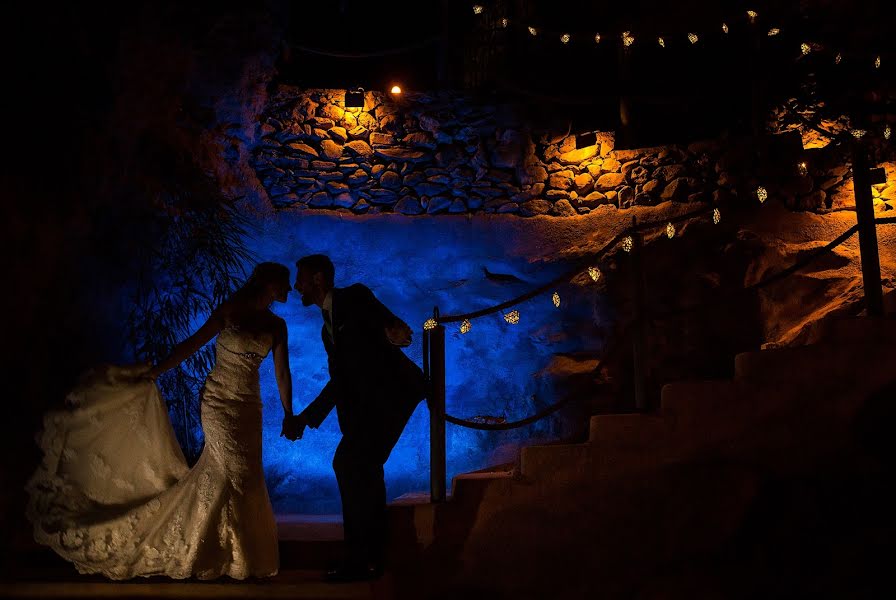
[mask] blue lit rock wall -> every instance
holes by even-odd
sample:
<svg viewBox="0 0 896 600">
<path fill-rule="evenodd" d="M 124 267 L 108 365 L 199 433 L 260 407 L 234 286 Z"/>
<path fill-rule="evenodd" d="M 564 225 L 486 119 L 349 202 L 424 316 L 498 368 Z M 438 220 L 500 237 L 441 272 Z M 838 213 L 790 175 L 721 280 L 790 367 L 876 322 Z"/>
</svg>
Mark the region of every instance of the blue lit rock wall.
<svg viewBox="0 0 896 600">
<path fill-rule="evenodd" d="M 469 218 L 452 216 L 407 218 L 401 215 L 380 215 L 374 219 L 349 215 L 285 210 L 264 221 L 252 244 L 259 259 L 283 262 L 293 269 L 296 258 L 318 251 L 330 255 L 336 267 L 336 286 L 364 282 L 384 303 L 414 328 L 414 342 L 406 352 L 421 365 L 422 324 L 437 304 L 444 315 L 478 309 L 512 298 L 559 274 L 567 266 L 556 251 L 575 242 L 593 223 L 549 219 L 555 227 L 544 227 L 545 219 L 525 220 L 507 216 Z M 520 305 L 520 324 L 508 325 L 499 314 L 474 320 L 470 333 L 461 335 L 455 323 L 447 328 L 447 405 L 448 413 L 465 419 L 479 415 L 504 416 L 509 422 L 533 413 L 556 400 L 551 364 L 556 353 L 599 349 L 603 341 L 589 325 L 611 318 L 602 306 L 599 286 L 561 286 L 562 310 L 552 305 L 550 292 Z M 331 513 L 341 509 L 330 462 L 340 435 L 334 412 L 318 430 L 308 430 L 304 438 L 292 444 L 279 436 L 282 413 L 274 378 L 271 358 L 262 365 L 265 470 L 272 498 L 278 512 Z M 480 432 L 447 425 L 448 476 L 514 460 L 519 443 L 564 435 L 558 419 L 548 419 L 530 427 L 504 432 Z M 321 316 L 317 307 L 303 307 L 295 292 L 287 305 L 275 304 L 273 309 L 288 321 L 296 410 L 313 400 L 327 380 L 326 357 L 320 338 Z M 429 416 L 424 402 L 420 404 L 385 468 L 390 499 L 409 491 L 429 490 Z M 516 277 L 521 281 L 496 280 L 485 276 L 484 270 Z"/>
</svg>

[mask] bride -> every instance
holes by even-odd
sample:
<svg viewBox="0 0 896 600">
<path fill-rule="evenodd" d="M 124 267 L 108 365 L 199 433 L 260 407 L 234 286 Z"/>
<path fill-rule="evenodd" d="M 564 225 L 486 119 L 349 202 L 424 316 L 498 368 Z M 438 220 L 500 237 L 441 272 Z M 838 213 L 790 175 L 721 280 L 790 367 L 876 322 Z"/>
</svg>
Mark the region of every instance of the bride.
<svg viewBox="0 0 896 600">
<path fill-rule="evenodd" d="M 214 311 L 208 321 L 156 366 L 104 367 L 88 372 L 65 400 L 71 409 L 47 413 L 39 442 L 45 457 L 26 487 L 29 497 L 27 514 L 34 526 L 34 538 L 73 563 L 80 573 L 98 573 L 112 579 L 159 575 L 175 578 L 264 577 L 276 575 L 279 563 L 276 526 L 263 476 L 261 439 L 262 417 L 258 367 L 273 348 L 276 379 L 286 417 L 292 415 L 292 382 L 289 368 L 286 323 L 268 309 L 273 301 L 285 302 L 291 286 L 288 267 L 274 263 L 260 263 L 245 285 Z M 201 397 L 201 420 L 205 438 L 204 450 L 194 467 L 188 469 L 154 378 L 182 362 L 217 335 L 215 366 L 208 376 Z"/>
</svg>

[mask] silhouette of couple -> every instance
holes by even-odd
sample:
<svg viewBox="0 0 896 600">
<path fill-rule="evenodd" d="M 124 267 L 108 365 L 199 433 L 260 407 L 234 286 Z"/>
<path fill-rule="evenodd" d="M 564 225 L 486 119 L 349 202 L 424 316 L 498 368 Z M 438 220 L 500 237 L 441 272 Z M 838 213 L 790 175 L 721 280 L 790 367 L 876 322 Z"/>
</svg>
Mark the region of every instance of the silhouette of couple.
<svg viewBox="0 0 896 600">
<path fill-rule="evenodd" d="M 324 321 L 321 332 L 331 377 L 316 399 L 297 415 L 293 413 L 286 323 L 268 308 L 275 301 L 286 302 L 290 286 L 289 268 L 276 263 L 259 263 L 245 285 L 214 311 L 208 321 L 155 366 L 99 367 L 88 372 L 66 398 L 66 409 L 47 412 L 39 441 L 45 457 L 26 486 L 29 496 L 27 511 L 37 541 L 51 547 L 83 573 L 99 573 L 115 580 L 159 574 L 175 578 L 264 577 L 276 575 L 279 565 L 276 526 L 262 471 L 259 364 L 272 350 L 278 390 L 285 414 L 280 435 L 294 441 L 302 437 L 306 427 L 317 428 L 335 406 L 342 435 L 332 463 L 341 495 L 345 536 L 345 559 L 325 574 L 328 581 L 344 582 L 375 578 L 383 572 L 387 535 L 386 495 L 383 466 L 426 389 L 422 370 L 400 350 L 411 343 L 412 330 L 361 284 L 335 289 L 333 264 L 326 255 L 314 254 L 298 260 L 294 285 L 305 306 L 318 305 Z M 189 469 L 178 445 L 155 379 L 193 354 L 215 337 L 215 364 L 204 385 L 200 406 L 205 445 L 197 463 Z"/>
</svg>

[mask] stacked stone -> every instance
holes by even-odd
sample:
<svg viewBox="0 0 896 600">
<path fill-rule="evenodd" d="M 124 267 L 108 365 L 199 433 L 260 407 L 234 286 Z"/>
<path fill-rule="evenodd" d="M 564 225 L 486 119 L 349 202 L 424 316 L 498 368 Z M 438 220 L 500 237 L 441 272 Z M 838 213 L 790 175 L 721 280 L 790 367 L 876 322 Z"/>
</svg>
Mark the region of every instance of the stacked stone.
<svg viewBox="0 0 896 600">
<path fill-rule="evenodd" d="M 415 95 L 396 101 L 379 92 L 366 92 L 363 109 L 345 109 L 343 90 L 301 90 L 283 85 L 271 102 L 260 126 L 260 142 L 254 149 L 254 168 L 275 207 L 324 209 L 357 213 L 395 212 L 410 215 L 445 213 L 511 213 L 526 217 L 541 215 L 566 216 L 666 202 L 723 202 L 749 194 L 761 183 L 772 195 L 793 209 L 818 210 L 852 203 L 852 183 L 842 157 L 833 155 L 830 149 L 812 149 L 807 170 L 767 178 L 751 171 L 754 159 L 738 146 L 722 148 L 718 141 L 617 151 L 612 133 L 598 133 L 596 144 L 578 148 L 574 132 L 539 135 L 537 140 L 497 107 L 477 105 L 460 94 Z M 882 209 L 895 192 L 885 185 L 874 189 Z M 783 128 L 793 127 L 782 112 L 778 124 Z"/>
</svg>

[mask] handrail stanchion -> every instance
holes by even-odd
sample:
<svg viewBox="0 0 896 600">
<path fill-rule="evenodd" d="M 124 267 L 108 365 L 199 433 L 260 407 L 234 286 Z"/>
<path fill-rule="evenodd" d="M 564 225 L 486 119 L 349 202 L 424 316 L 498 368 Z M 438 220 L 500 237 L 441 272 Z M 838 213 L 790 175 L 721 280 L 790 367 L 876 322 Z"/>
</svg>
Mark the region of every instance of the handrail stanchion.
<svg viewBox="0 0 896 600">
<path fill-rule="evenodd" d="M 430 414 L 430 444 L 431 502 L 436 503 L 446 501 L 446 423 L 445 419 L 446 403 L 445 332 L 444 326 L 438 323 L 439 313 L 438 307 L 434 307 L 433 316 L 437 323 L 435 327 L 427 332 L 429 340 L 429 373 L 430 381 L 428 402 Z"/>
<path fill-rule="evenodd" d="M 636 217 L 632 216 L 632 230 L 631 267 L 633 310 L 633 367 L 635 408 L 639 411 L 646 411 L 646 376 L 647 372 L 646 359 L 646 323 L 644 305 L 644 278 L 641 253 L 643 248 L 641 236 L 637 229 Z"/>
<path fill-rule="evenodd" d="M 866 149 L 859 141 L 853 141 L 853 166 L 854 190 L 858 228 L 859 244 L 865 302 L 868 316 L 883 316 L 883 304 L 879 254 L 873 203 L 871 174 Z"/>
</svg>

